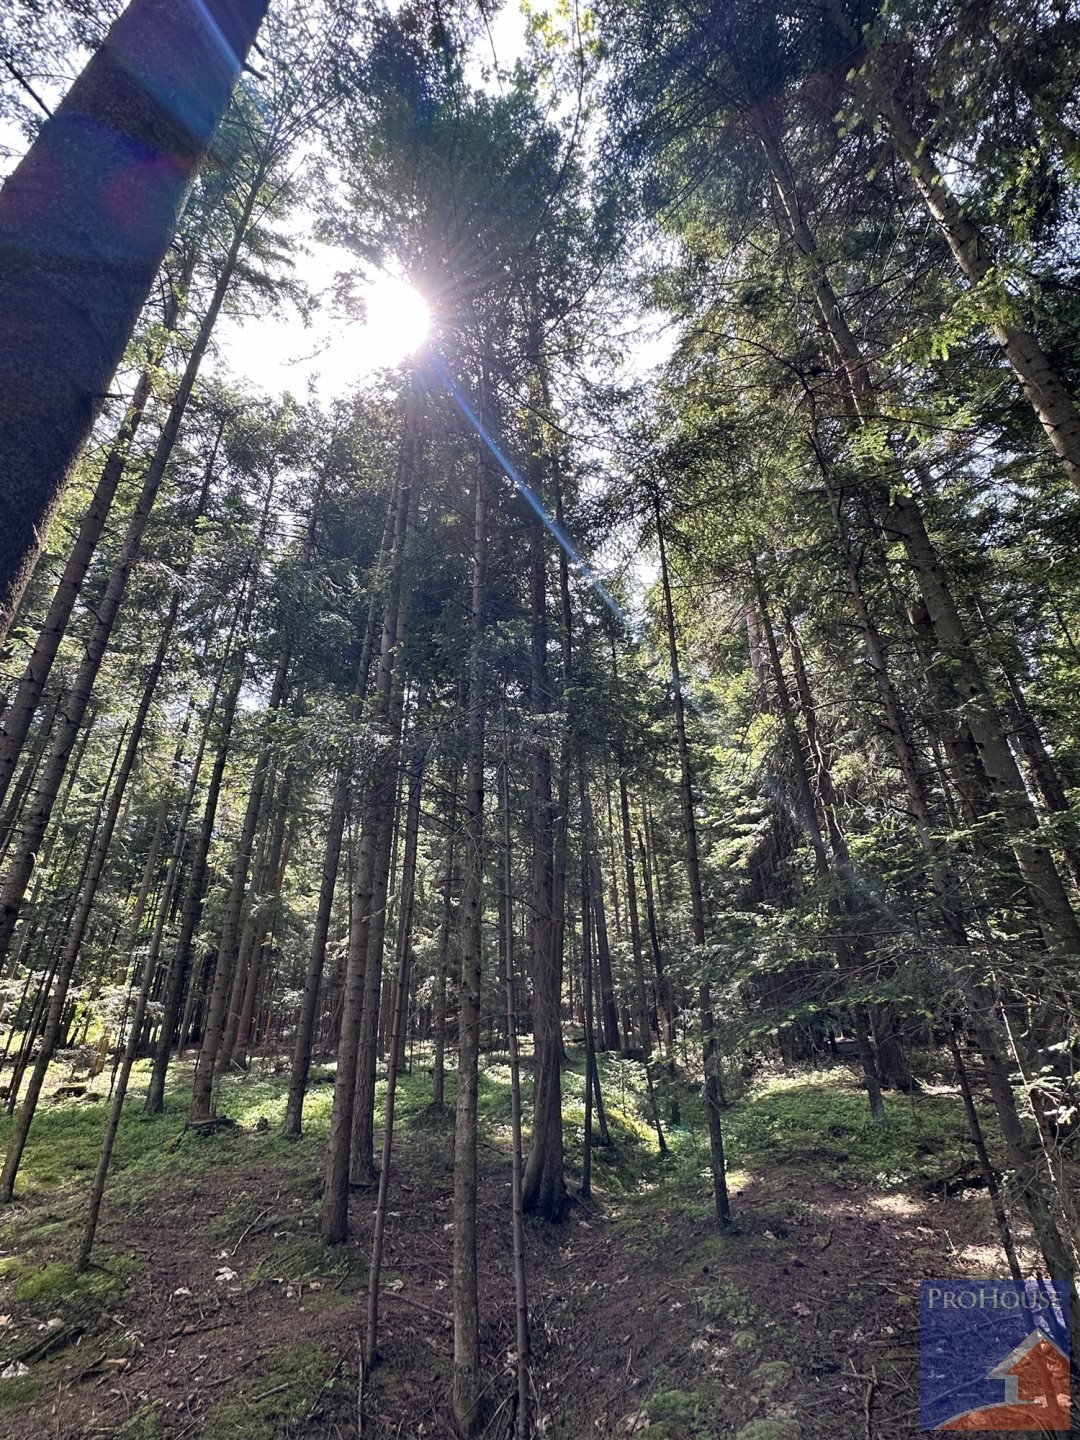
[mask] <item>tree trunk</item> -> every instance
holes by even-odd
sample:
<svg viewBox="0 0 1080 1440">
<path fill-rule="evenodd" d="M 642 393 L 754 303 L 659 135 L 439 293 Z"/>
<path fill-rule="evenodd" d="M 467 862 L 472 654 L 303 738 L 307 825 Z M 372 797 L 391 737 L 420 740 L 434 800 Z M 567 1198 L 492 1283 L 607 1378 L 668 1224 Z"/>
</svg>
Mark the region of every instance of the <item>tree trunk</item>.
<svg viewBox="0 0 1080 1440">
<path fill-rule="evenodd" d="M 1003 1248 L 1013 1280 L 1018 1284 L 1023 1284 L 1023 1273 L 1016 1253 L 1011 1231 L 1001 1192 L 999 1178 L 988 1153 L 955 1031 L 950 1029 L 949 1042 L 970 1133 L 987 1187 Z"/>
<path fill-rule="evenodd" d="M 645 978 L 644 962 L 637 894 L 628 791 L 624 757 L 619 756 L 619 795 L 622 844 L 626 878 L 626 907 L 628 915 L 635 975 L 635 1010 L 639 1044 L 642 1051 L 642 1058 L 647 1063 L 651 1055 L 652 1047 L 648 994 Z"/>
<path fill-rule="evenodd" d="M 454 862 L 458 812 L 459 767 L 455 756 L 451 755 L 449 763 L 450 779 L 450 792 L 447 815 L 447 834 L 436 980 L 434 1045 L 433 1104 L 440 1107 L 445 1104 L 445 1055 L 447 1008 L 447 976 L 453 906 Z"/>
<path fill-rule="evenodd" d="M 751 566 L 757 594 L 758 614 L 772 667 L 779 713 L 795 775 L 800 807 L 814 854 L 818 876 L 827 886 L 832 884 L 831 866 L 818 813 L 818 799 L 822 798 L 820 768 L 816 773 L 820 788 L 816 799 L 795 720 L 794 708 L 785 678 L 762 579 L 754 561 Z M 837 930 L 835 945 L 838 968 L 846 988 L 853 988 L 855 982 L 868 971 L 869 963 L 860 937 L 847 929 L 855 907 L 850 894 L 851 876 L 846 873 L 841 876 L 842 886 L 841 895 L 830 898 L 829 909 Z M 878 1123 L 884 1122 L 886 1115 L 880 1080 L 873 1055 L 869 1017 L 865 1004 L 854 1002 L 850 1008 L 855 1041 L 873 1118 Z M 833 858 L 839 872 L 839 856 L 834 842 Z M 831 778 L 825 770 L 826 785 L 831 786 Z M 825 793 L 832 799 L 831 787 Z M 811 737 L 811 755 L 815 754 Z M 830 828 L 830 842 L 835 838 Z"/>
<path fill-rule="evenodd" d="M 213 1105 L 213 1077 L 228 1012 L 228 1004 L 246 900 L 253 847 L 271 762 L 270 741 L 264 738 L 257 760 L 236 851 L 203 1033 L 202 1043 L 195 1070 L 190 1118 L 193 1123 L 211 1118 Z M 290 654 L 287 645 L 280 653 L 268 705 L 264 729 L 269 728 L 284 697 Z"/>
<path fill-rule="evenodd" d="M 80 523 L 76 538 L 51 600 L 44 621 L 11 704 L 4 710 L 0 751 L 0 802 L 5 796 L 80 591 L 108 517 L 148 403 L 153 393 L 155 372 L 164 358 L 168 338 L 175 329 L 194 267 L 196 252 L 193 246 L 188 251 L 183 270 L 166 303 L 162 337 L 156 339 L 147 358 L 147 366 L 138 379 L 124 419 L 105 459 L 92 499 Z"/>
<path fill-rule="evenodd" d="M 471 1440 L 480 1430 L 480 1355 L 477 1262 L 477 1132 L 478 1064 L 481 995 L 486 677 L 483 651 L 487 581 L 486 463 L 479 457 L 475 472 L 475 516 L 465 777 L 462 832 L 464 853 L 461 936 L 462 964 L 459 998 L 459 1048 L 454 1157 L 453 1232 L 453 1359 L 452 1392 L 454 1417 L 463 1440 Z"/>
<path fill-rule="evenodd" d="M 380 814 L 391 806 L 395 787 L 393 775 L 386 776 L 385 749 L 381 751 L 365 802 L 355 881 L 352 887 L 348 950 L 345 969 L 334 1094 L 321 1214 L 321 1234 L 325 1244 L 341 1244 L 347 1239 L 349 1187 L 359 1054 L 367 984 L 366 966 Z M 388 727 L 394 669 L 398 605 L 402 579 L 402 562 L 411 498 L 404 474 L 404 449 L 408 439 L 407 432 L 402 441 L 402 460 L 394 495 L 394 529 L 372 719 L 374 727 Z"/>
<path fill-rule="evenodd" d="M 245 673 L 247 654 L 247 638 L 259 591 L 259 570 L 269 524 L 273 490 L 272 482 L 268 487 L 255 551 L 250 560 L 246 586 L 238 605 L 242 608 L 235 623 L 238 641 L 235 652 L 228 655 L 234 669 L 223 706 L 217 751 L 207 790 L 200 829 L 192 859 L 183 903 L 179 936 L 167 984 L 159 1037 L 145 1103 L 147 1113 L 155 1114 L 163 1111 L 165 1082 L 171 1055 L 173 1038 L 180 1012 L 190 965 L 193 942 L 200 914 L 208 858 L 236 711 Z M 181 1025 L 180 1040 L 182 1044 L 186 1027 Z"/>
<path fill-rule="evenodd" d="M 17 1173 L 49 1065 L 65 1027 L 62 1023 L 68 990 L 78 951 L 78 942 L 73 946 L 66 942 L 57 967 L 36 1062 L 10 1138 L 0 1179 L 0 1204 L 12 1200 Z M 119 810 L 120 798 L 113 783 L 125 736 L 122 732 L 104 788 L 102 803 L 108 802 L 105 819 L 93 841 L 89 869 L 94 867 L 100 853 L 104 859 Z M 124 779 L 131 772 L 128 764 Z"/>
<path fill-rule="evenodd" d="M 391 867 L 397 836 L 400 758 L 405 689 L 403 658 L 409 618 L 409 595 L 403 583 L 397 602 L 393 647 L 394 663 L 386 726 L 386 753 L 370 796 L 369 830 L 373 837 L 370 891 L 365 890 L 366 904 L 361 906 L 361 925 L 364 929 L 366 951 L 364 989 L 351 1138 L 351 1176 L 353 1183 L 370 1183 L 374 1176 L 374 1117 L 380 1008 Z M 405 546 L 409 546 L 413 511 L 410 488 L 405 488 L 406 520 Z"/>
<path fill-rule="evenodd" d="M 352 756 L 341 766 L 336 777 L 325 843 L 318 904 L 294 1046 L 289 1088 L 283 1124 L 283 1134 L 294 1137 L 301 1134 L 303 1105 L 309 1071 L 330 922 L 339 869 L 342 844 L 351 791 Z M 361 711 L 367 691 L 378 613 L 377 597 L 373 594 L 370 599 L 358 673 L 350 708 L 350 722 L 354 723 Z M 392 544 L 397 498 L 394 494 L 388 506 L 377 566 L 377 575 L 388 558 Z"/>
<path fill-rule="evenodd" d="M 565 692 L 572 682 L 572 613 L 567 556 L 561 547 L 558 558 L 562 630 L 563 732 L 555 813 L 545 826 L 544 806 L 545 794 L 550 808 L 550 751 L 546 746 L 543 760 L 534 752 L 533 789 L 533 904 L 544 894 L 550 896 L 547 924 L 535 925 L 544 915 L 534 917 L 533 986 L 534 1070 L 532 1134 L 523 1178 L 523 1209 L 555 1223 L 563 1217 L 567 1202 L 562 1121 L 562 1070 L 564 1055 L 561 1006 L 566 917 L 566 883 L 569 841 L 571 764 Z M 541 577 L 534 572 L 532 686 L 539 700 L 547 695 L 546 674 L 539 669 L 536 590 Z M 561 532 L 564 524 L 561 474 L 557 463 L 553 464 L 556 523 Z M 550 827 L 552 837 L 551 884 L 547 887 L 547 836 L 540 833 Z M 536 948 L 544 938 L 548 948 L 542 953 Z M 544 371 L 540 368 L 540 383 L 544 386 Z"/>
<path fill-rule="evenodd" d="M 284 774 L 277 803 L 277 813 L 269 843 L 269 851 L 258 890 L 259 914 L 247 920 L 253 931 L 250 963 L 247 967 L 239 966 L 240 973 L 246 972 L 246 981 L 233 1035 L 226 1035 L 227 1048 L 223 1045 L 222 1054 L 227 1056 L 226 1064 L 236 1063 L 240 1069 L 247 1069 L 249 1048 L 252 1042 L 257 996 L 265 965 L 267 944 L 272 954 L 280 896 L 290 847 L 286 845 L 286 829 L 289 823 L 293 773 L 291 767 Z"/>
<path fill-rule="evenodd" d="M 654 498 L 654 511 L 658 546 L 680 771 L 680 791 L 692 916 L 692 930 L 695 946 L 700 947 L 706 943 L 704 904 L 701 882 L 691 766 L 685 721 L 685 711 L 666 547 L 658 493 Z M 719 1072 L 720 1060 L 716 1045 L 710 988 L 707 980 L 702 980 L 699 989 L 699 1007 L 701 1021 L 706 1104 L 710 1135 L 710 1159 L 717 1218 L 721 1226 L 727 1226 L 731 1220 L 720 1109 L 723 1099 Z"/>
<path fill-rule="evenodd" d="M 601 1025 L 604 1049 L 617 1052 L 620 1048 L 620 1043 L 611 956 L 603 897 L 602 878 L 599 860 L 599 847 L 590 795 L 587 783 L 581 793 L 583 834 L 591 837 L 590 851 L 592 911 L 596 930 L 596 955 L 600 997 Z"/>
<path fill-rule="evenodd" d="M 884 511 L 884 526 L 901 540 L 921 594 L 948 677 L 957 694 L 995 802 L 1001 812 L 1017 862 L 1048 945 L 1070 955 L 1080 950 L 1080 929 L 1050 852 L 1038 842 L 1036 817 L 953 596 L 944 569 L 927 532 L 921 509 L 907 488 L 906 484 L 874 487 L 876 504 Z M 758 106 L 751 117 L 764 150 L 791 237 L 804 261 L 823 328 L 843 368 L 852 418 L 863 426 L 877 421 L 877 398 L 871 370 L 846 320 L 844 310 L 832 286 L 800 204 L 792 172 L 768 106 Z"/>
<path fill-rule="evenodd" d="M 181 427 L 191 393 L 219 313 L 239 261 L 241 249 L 250 224 L 261 184 L 261 171 L 253 179 L 227 255 L 153 455 L 143 478 L 141 490 L 103 598 L 96 611 L 76 680 L 65 696 L 57 730 L 29 815 L 24 825 L 22 841 L 0 891 L 0 960 L 6 952 L 33 868 L 33 859 L 42 838 L 80 726 L 94 686 L 133 567 L 137 561 L 150 515 Z M 2 588 L 3 552 L 0 547 L 0 584 Z"/>
<path fill-rule="evenodd" d="M 177 6 L 169 0 L 132 0 L 3 186 L 0 208 L 0 391 L 5 397 L 0 434 L 0 640 L 5 636 L 60 497 L 91 430 L 170 241 L 195 174 L 203 161 L 266 8 L 266 0 L 211 0 L 196 6 Z M 130 177 L 118 223 L 117 175 Z"/>
<path fill-rule="evenodd" d="M 389 1045 L 383 1140 L 370 1263 L 365 1343 L 363 1358 L 365 1372 L 370 1371 L 376 1361 L 380 1280 L 391 1165 L 396 1090 L 403 1036 L 403 1013 L 412 938 L 415 885 L 424 768 L 430 741 L 426 736 L 416 733 L 409 765 L 409 782 L 397 941 L 391 1029 Z M 422 694 L 418 701 L 414 731 L 427 722 L 427 696 Z"/>
<path fill-rule="evenodd" d="M 945 179 L 926 140 L 917 135 L 891 87 L 871 55 L 868 65 L 860 72 L 857 86 L 882 113 L 897 152 L 907 166 L 928 210 L 941 231 L 964 277 L 982 295 L 988 323 L 1017 377 L 1071 485 L 1080 491 L 1080 410 L 1034 334 L 1019 321 L 1016 301 L 1009 295 L 1003 280 L 995 285 L 996 269 L 990 244 L 968 217 Z"/>
</svg>

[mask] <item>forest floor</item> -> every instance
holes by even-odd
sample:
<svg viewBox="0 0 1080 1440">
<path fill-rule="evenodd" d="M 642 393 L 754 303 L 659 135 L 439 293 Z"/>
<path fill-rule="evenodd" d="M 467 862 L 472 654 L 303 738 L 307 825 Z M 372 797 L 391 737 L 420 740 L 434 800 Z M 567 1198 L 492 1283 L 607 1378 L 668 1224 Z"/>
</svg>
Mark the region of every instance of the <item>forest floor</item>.
<svg viewBox="0 0 1080 1440">
<path fill-rule="evenodd" d="M 1005 1274 L 985 1192 L 966 1183 L 977 1173 L 958 1095 L 938 1076 L 917 1097 L 891 1096 L 886 1129 L 872 1127 L 864 1097 L 846 1068 L 760 1076 L 725 1114 L 735 1226 L 721 1235 L 710 1215 L 706 1130 L 695 1090 L 687 1086 L 664 1158 L 647 1123 L 640 1064 L 603 1057 L 612 1146 L 594 1150 L 593 1194 L 556 1227 L 530 1221 L 527 1240 L 539 1433 L 556 1440 L 647 1435 L 649 1440 L 874 1440 L 918 1434 L 918 1283 L 924 1277 Z M 222 1082 L 218 1108 L 238 1123 L 206 1137 L 184 1130 L 191 1069 L 177 1064 L 165 1115 L 145 1118 L 135 1095 L 121 1132 L 91 1270 L 77 1278 L 70 1269 L 105 1114 L 100 1098 L 45 1102 L 31 1136 L 15 1202 L 0 1215 L 0 1409 L 4 1440 L 274 1440 L 357 1436 L 358 1364 L 374 1193 L 353 1191 L 351 1243 L 328 1251 L 317 1240 L 321 1166 L 333 1075 L 316 1071 L 299 1142 L 279 1136 L 287 1076 L 259 1073 Z M 452 1115 L 429 1108 L 430 1072 L 419 1066 L 399 1090 L 400 1129 L 390 1201 L 378 1365 L 366 1384 L 363 1440 L 450 1436 Z M 514 1313 L 509 1212 L 509 1076 L 504 1060 L 488 1056 L 481 1080 L 480 1298 L 492 1440 L 505 1440 L 513 1382 Z M 581 1061 L 572 1051 L 565 1110 L 569 1179 L 576 1182 L 583 1129 Z"/>
</svg>

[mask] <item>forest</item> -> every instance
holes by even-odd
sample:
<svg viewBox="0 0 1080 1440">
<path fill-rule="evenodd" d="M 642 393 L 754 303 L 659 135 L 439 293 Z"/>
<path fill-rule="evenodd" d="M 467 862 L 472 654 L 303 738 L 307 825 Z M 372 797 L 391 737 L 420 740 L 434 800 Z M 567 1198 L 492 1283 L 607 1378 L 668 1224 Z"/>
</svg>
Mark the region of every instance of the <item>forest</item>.
<svg viewBox="0 0 1080 1440">
<path fill-rule="evenodd" d="M 934 1428 L 1080 1434 L 1080 9 L 1073 0 L 5 0 L 0 9 L 0 1366 L 0 1434 L 13 1440 L 586 1440 L 891 1440 Z M 990 1286 L 1004 1313 L 971 1352 L 960 1313 Z"/>
</svg>

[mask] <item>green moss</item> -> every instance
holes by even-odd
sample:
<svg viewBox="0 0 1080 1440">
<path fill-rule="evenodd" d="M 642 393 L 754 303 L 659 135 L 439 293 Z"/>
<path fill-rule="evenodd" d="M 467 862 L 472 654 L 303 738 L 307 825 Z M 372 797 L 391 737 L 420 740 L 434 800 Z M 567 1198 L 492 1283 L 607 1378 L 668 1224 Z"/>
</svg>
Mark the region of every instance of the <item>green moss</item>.
<svg viewBox="0 0 1080 1440">
<path fill-rule="evenodd" d="M 646 1409 L 650 1419 L 665 1422 L 688 1424 L 697 1421 L 707 1407 L 707 1403 L 698 1391 L 674 1390 L 659 1391 L 647 1403 Z"/>
<path fill-rule="evenodd" d="M 870 1181 L 884 1188 L 917 1182 L 930 1183 L 966 1161 L 970 1147 L 963 1110 L 953 1095 L 887 1096 L 887 1124 L 878 1126 L 871 1118 L 866 1095 L 844 1071 L 827 1071 L 808 1076 L 775 1078 L 725 1115 L 725 1137 L 730 1164 L 803 1164 Z"/>
<path fill-rule="evenodd" d="M 278 1436 L 291 1433 L 313 1412 L 325 1392 L 329 1396 L 334 1386 L 326 1384 L 334 1367 L 326 1352 L 311 1342 L 300 1341 L 287 1347 L 279 1347 L 267 1357 L 265 1368 L 244 1381 L 236 1394 L 217 1403 L 208 1414 L 201 1440 L 274 1440 Z"/>
<path fill-rule="evenodd" d="M 165 1432 L 162 1428 L 157 1405 L 151 1404 L 142 1407 L 131 1415 L 113 1434 L 112 1440 L 163 1440 Z"/>
<path fill-rule="evenodd" d="M 696 1292 L 695 1299 L 701 1315 L 708 1320 L 722 1318 L 744 1330 L 758 1323 L 759 1317 L 757 1309 L 746 1293 L 732 1282 L 725 1281 Z"/>
<path fill-rule="evenodd" d="M 14 1408 L 31 1400 L 40 1388 L 43 1380 L 39 1377 L 31 1375 L 16 1378 L 0 1379 L 0 1412 Z"/>
<path fill-rule="evenodd" d="M 736 1436 L 736 1440 L 800 1440 L 800 1428 L 797 1421 L 784 1417 L 776 1417 L 754 1421 L 742 1428 Z"/>
<path fill-rule="evenodd" d="M 764 1362 L 756 1367 L 751 1377 L 753 1385 L 767 1394 L 774 1394 L 788 1387 L 792 1379 L 793 1372 L 790 1364 L 781 1360 Z"/>
<path fill-rule="evenodd" d="M 59 1263 L 52 1263 L 33 1270 L 26 1270 L 13 1286 L 13 1295 L 16 1301 L 33 1306 L 39 1306 L 44 1303 L 69 1310 L 81 1308 L 84 1303 L 91 1302 L 102 1305 L 114 1302 L 123 1289 L 123 1282 L 117 1275 L 98 1270 L 92 1270 L 77 1276 L 70 1265 Z"/>
</svg>

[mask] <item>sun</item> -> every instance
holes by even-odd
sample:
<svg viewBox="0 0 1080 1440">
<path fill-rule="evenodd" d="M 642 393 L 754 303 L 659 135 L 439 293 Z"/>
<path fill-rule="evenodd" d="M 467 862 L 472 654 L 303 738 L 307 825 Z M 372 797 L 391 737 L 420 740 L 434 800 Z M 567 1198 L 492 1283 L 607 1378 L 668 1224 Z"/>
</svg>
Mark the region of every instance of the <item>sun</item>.
<svg viewBox="0 0 1080 1440">
<path fill-rule="evenodd" d="M 331 308 L 326 310 L 320 328 L 323 333 L 311 366 L 325 394 L 342 394 L 380 369 L 395 367 L 421 347 L 429 332 L 430 316 L 426 302 L 417 290 L 399 276 L 378 272 L 368 276 L 354 275 L 349 286 L 351 300 L 360 302 L 356 309 L 363 317 L 350 318 Z"/>
<path fill-rule="evenodd" d="M 381 274 L 374 278 L 362 293 L 366 306 L 366 318 L 355 337 L 358 345 L 371 369 L 395 365 L 421 347 L 429 332 L 430 316 L 426 302 L 416 289 L 399 277 Z"/>
</svg>

